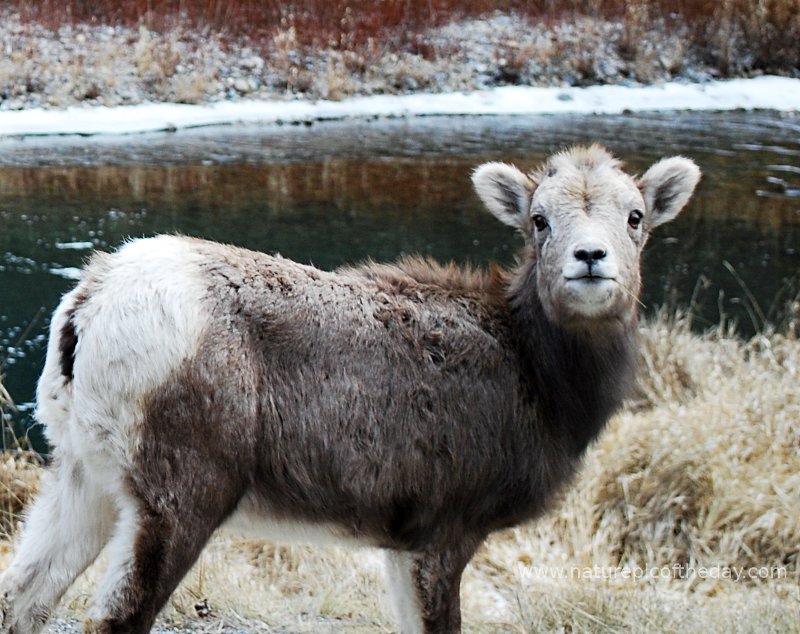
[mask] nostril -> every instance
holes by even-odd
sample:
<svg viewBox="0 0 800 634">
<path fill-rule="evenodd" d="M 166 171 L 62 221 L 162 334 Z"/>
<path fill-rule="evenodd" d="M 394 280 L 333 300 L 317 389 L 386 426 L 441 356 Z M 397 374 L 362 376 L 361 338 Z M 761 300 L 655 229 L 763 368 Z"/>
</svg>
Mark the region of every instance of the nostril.
<svg viewBox="0 0 800 634">
<path fill-rule="evenodd" d="M 601 260 L 605 258 L 607 254 L 606 250 L 598 248 L 599 249 L 585 249 L 581 248 L 574 251 L 574 256 L 577 260 L 589 263 L 599 260 Z"/>
</svg>

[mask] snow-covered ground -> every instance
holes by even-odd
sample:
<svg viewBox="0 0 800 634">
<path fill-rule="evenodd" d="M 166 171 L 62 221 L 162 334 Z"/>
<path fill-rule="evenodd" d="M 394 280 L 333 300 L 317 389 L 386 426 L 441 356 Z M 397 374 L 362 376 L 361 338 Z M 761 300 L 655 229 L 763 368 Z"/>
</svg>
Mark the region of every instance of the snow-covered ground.
<svg viewBox="0 0 800 634">
<path fill-rule="evenodd" d="M 63 110 L 33 109 L 0 112 L 0 136 L 55 135 L 114 135 L 239 123 L 289 123 L 360 118 L 454 115 L 613 114 L 626 112 L 698 110 L 769 109 L 783 111 L 800 111 L 800 79 L 771 76 L 700 83 L 666 83 L 659 85 L 637 87 L 616 85 L 595 86 L 586 88 L 508 86 L 467 93 L 388 95 L 357 97 L 337 101 L 283 100 L 239 100 L 200 105 L 157 103 L 112 107 L 74 107 Z"/>
</svg>

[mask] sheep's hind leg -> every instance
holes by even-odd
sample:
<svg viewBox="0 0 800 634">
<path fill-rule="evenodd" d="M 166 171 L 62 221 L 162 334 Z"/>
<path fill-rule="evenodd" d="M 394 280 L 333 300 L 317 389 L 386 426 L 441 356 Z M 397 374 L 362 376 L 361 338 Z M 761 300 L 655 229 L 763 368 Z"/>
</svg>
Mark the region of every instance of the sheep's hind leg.
<svg viewBox="0 0 800 634">
<path fill-rule="evenodd" d="M 0 580 L 0 632 L 12 632 L 16 634 L 32 634 L 42 629 L 54 607 L 75 579 L 96 557 L 108 538 L 114 521 L 114 511 L 107 497 L 96 488 L 80 463 L 58 458 L 53 468 L 49 471 L 42 491 L 33 504 L 28 516 L 14 560 Z"/>
<path fill-rule="evenodd" d="M 123 634 L 148 632 L 164 604 L 197 559 L 211 535 L 235 507 L 241 494 L 239 481 L 230 466 L 214 465 L 212 461 L 190 462 L 182 453 L 185 448 L 162 448 L 150 468 L 144 468 L 130 479 L 129 494 L 120 500 L 119 520 L 109 549 L 110 559 L 109 567 L 94 599 L 84 626 L 86 632 Z"/>
</svg>

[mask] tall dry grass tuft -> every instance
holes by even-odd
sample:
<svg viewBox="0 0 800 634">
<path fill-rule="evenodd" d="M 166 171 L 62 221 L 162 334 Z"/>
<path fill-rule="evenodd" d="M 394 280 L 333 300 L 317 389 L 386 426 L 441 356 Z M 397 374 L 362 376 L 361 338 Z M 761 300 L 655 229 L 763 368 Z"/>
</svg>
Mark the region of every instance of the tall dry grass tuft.
<svg viewBox="0 0 800 634">
<path fill-rule="evenodd" d="M 31 452 L 16 452 L 0 454 L 0 540 L 8 540 L 17 528 L 22 513 L 38 489 L 42 462 L 40 458 Z M 7 425 L 5 414 L 6 408 L 12 405 L 11 398 L 3 384 L 0 375 L 0 423 L 4 436 Z"/>
<path fill-rule="evenodd" d="M 2 541 L 10 540 L 20 524 L 23 512 L 39 489 L 41 474 L 42 461 L 37 455 L 30 452 L 8 453 L 0 455 L 0 549 L 2 549 Z"/>
<path fill-rule="evenodd" d="M 480 632 L 711 631 L 792 631 L 800 620 L 800 345 L 797 330 L 800 303 L 791 303 L 781 333 L 769 332 L 744 341 L 723 327 L 701 336 L 691 331 L 688 317 L 660 315 L 641 326 L 640 388 L 589 452 L 578 479 L 539 521 L 494 535 L 476 556 L 464 575 L 463 600 L 467 630 Z M 383 583 L 378 552 L 286 545 L 240 538 L 223 532 L 217 536 L 174 596 L 164 618 L 176 624 L 198 621 L 198 609 L 208 605 L 215 617 L 200 626 L 205 631 L 227 623 L 248 630 L 253 619 L 265 619 L 270 627 L 300 632 L 370 632 L 394 627 L 378 591 Z M 18 508 L 31 492 L 27 464 L 8 459 L 0 465 L 2 508 Z M 99 570 L 96 566 L 69 594 L 66 611 L 83 612 Z M 660 573 L 635 577 L 618 573 L 622 570 Z M 742 577 L 726 578 L 726 569 Z"/>
<path fill-rule="evenodd" d="M 698 19 L 690 21 L 698 52 L 704 57 L 706 62 L 718 68 L 724 75 L 733 75 L 751 72 L 756 70 L 774 72 L 798 70 L 800 57 L 800 0 L 761 0 L 754 2 L 747 0 L 724 0 L 711 4 L 713 11 L 698 11 Z"/>
<path fill-rule="evenodd" d="M 11 403 L 11 398 L 2 382 L 2 377 L 0 374 L 0 412 L 5 412 L 5 407 Z"/>
</svg>

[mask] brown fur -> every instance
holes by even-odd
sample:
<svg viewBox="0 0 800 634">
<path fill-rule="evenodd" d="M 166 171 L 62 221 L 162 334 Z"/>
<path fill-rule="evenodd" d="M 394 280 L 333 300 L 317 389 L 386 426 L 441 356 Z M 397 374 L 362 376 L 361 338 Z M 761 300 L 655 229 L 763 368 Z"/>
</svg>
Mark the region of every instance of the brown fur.
<svg viewBox="0 0 800 634">
<path fill-rule="evenodd" d="M 370 265 L 329 275 L 260 254 L 197 241 L 195 247 L 205 253 L 214 328 L 207 333 L 199 355 L 149 398 L 138 467 L 130 487 L 143 504 L 144 518 L 137 553 L 139 594 L 128 593 L 124 613 L 149 623 L 217 525 L 243 501 L 278 519 L 337 526 L 341 534 L 385 548 L 416 551 L 414 570 L 427 632 L 458 630 L 458 579 L 475 546 L 490 532 L 535 517 L 577 468 L 577 457 L 621 399 L 631 374 L 633 339 L 629 329 L 612 329 L 597 343 L 590 332 L 566 336 L 544 318 L 536 296 L 519 278 L 530 274 L 529 263 L 513 274 L 497 270 L 491 275 L 409 259 L 396 266 Z M 114 631 L 143 631 L 121 619 Z"/>
</svg>

